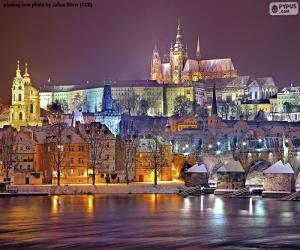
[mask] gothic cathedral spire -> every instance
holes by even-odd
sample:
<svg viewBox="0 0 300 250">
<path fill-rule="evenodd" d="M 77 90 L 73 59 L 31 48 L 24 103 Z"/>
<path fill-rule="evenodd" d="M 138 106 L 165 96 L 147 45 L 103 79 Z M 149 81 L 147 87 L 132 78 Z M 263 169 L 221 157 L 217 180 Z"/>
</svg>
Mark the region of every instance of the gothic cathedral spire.
<svg viewBox="0 0 300 250">
<path fill-rule="evenodd" d="M 201 57 L 200 48 L 199 35 L 197 41 L 196 56 L 197 60 L 199 61 Z"/>
</svg>

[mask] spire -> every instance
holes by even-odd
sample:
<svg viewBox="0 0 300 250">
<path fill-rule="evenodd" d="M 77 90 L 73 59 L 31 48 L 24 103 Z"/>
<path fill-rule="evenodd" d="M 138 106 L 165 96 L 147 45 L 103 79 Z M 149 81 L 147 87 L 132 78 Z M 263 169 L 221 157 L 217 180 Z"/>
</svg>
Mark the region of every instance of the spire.
<svg viewBox="0 0 300 250">
<path fill-rule="evenodd" d="M 28 69 L 28 65 L 29 64 L 25 63 L 25 72 L 23 76 L 24 77 L 29 77 Z"/>
<path fill-rule="evenodd" d="M 211 115 L 217 115 L 217 103 L 216 98 L 215 83 L 213 86 L 213 90 L 212 105 L 212 110 Z"/>
<path fill-rule="evenodd" d="M 180 18 L 178 18 L 178 24 L 176 37 L 176 41 L 174 46 L 174 50 L 181 50 L 183 47 L 181 37 L 182 39 L 181 33 Z"/>
<path fill-rule="evenodd" d="M 153 52 L 158 52 L 157 44 L 157 40 L 155 40 L 155 43 Z"/>
<path fill-rule="evenodd" d="M 196 56 L 197 60 L 200 60 L 201 55 L 200 52 L 200 48 L 199 35 L 197 41 Z"/>
<path fill-rule="evenodd" d="M 20 66 L 20 62 L 18 59 L 17 63 L 16 76 L 16 77 L 21 78 L 22 76 L 21 75 Z"/>
</svg>

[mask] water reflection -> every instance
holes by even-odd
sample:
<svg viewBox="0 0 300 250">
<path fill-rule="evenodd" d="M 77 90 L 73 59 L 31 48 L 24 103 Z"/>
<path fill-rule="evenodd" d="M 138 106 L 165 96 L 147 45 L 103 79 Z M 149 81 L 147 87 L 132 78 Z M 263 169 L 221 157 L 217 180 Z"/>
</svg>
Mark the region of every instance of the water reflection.
<svg viewBox="0 0 300 250">
<path fill-rule="evenodd" d="M 251 215 L 252 217 L 253 213 L 253 200 L 251 196 L 249 199 L 249 215 Z"/>
<path fill-rule="evenodd" d="M 58 213 L 59 199 L 58 195 L 55 195 L 51 196 L 51 212 L 54 216 L 55 215 Z"/>
<path fill-rule="evenodd" d="M 266 249 L 276 248 L 281 249 L 291 248 L 300 249 L 300 241 L 298 231 L 300 217 L 297 213 L 299 209 L 299 202 L 285 202 L 267 199 L 266 200 L 254 198 L 248 199 L 227 199 L 211 195 L 205 196 L 183 198 L 176 195 L 150 195 L 116 195 L 112 196 L 92 195 L 35 197 L 0 199 L 0 249 L 61 249 L 65 248 L 84 249 L 202 249 L 256 249 L 262 247 Z"/>
<path fill-rule="evenodd" d="M 87 211 L 88 214 L 92 214 L 94 213 L 94 209 L 95 199 L 94 195 L 88 195 L 87 200 L 88 200 Z"/>
</svg>

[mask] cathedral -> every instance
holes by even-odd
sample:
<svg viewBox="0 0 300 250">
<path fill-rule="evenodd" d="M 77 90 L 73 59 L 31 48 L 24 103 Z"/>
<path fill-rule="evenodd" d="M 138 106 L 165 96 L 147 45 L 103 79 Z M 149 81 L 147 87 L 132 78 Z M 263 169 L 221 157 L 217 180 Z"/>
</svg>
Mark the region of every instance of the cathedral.
<svg viewBox="0 0 300 250">
<path fill-rule="evenodd" d="M 151 68 L 150 79 L 155 81 L 159 83 L 172 83 L 176 84 L 181 83 L 188 81 L 199 81 L 208 79 L 223 78 L 227 78 L 236 77 L 237 73 L 230 58 L 209 60 L 201 60 L 200 46 L 199 37 L 198 38 L 196 50 L 196 59 L 189 59 L 188 56 L 187 46 L 183 45 L 181 32 L 180 19 L 178 22 L 177 32 L 175 41 L 175 45 L 171 44 L 169 55 L 164 55 L 163 60 L 161 58 L 156 44 L 153 53 L 151 63 Z"/>
<path fill-rule="evenodd" d="M 42 124 L 40 116 L 40 104 L 39 91 L 34 87 L 32 85 L 30 77 L 28 70 L 27 64 L 25 64 L 25 72 L 22 77 L 20 67 L 18 60 L 16 74 L 13 81 L 12 90 L 12 102 L 10 108 L 9 121 L 9 125 L 19 130 L 21 126 L 41 126 Z"/>
</svg>

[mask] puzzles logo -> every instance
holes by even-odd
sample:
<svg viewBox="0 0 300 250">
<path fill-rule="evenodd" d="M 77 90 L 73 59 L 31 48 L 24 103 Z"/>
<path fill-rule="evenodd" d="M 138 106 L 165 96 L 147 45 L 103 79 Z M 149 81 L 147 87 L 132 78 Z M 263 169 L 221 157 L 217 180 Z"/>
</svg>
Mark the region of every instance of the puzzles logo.
<svg viewBox="0 0 300 250">
<path fill-rule="evenodd" d="M 298 15 L 298 2 L 271 2 L 269 6 L 269 14 L 274 16 L 281 15 Z"/>
</svg>

